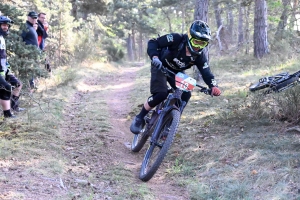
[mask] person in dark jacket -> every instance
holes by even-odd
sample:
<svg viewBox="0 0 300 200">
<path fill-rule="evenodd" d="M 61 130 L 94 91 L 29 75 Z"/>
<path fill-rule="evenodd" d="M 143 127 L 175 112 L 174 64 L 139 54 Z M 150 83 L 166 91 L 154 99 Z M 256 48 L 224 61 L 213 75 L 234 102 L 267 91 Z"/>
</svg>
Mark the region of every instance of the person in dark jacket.
<svg viewBox="0 0 300 200">
<path fill-rule="evenodd" d="M 38 21 L 37 19 L 38 25 L 37 33 L 38 35 L 38 44 L 40 49 L 44 52 L 45 52 L 45 41 L 48 36 L 48 27 L 49 27 L 46 16 L 46 13 L 42 13 L 42 12 L 38 14 Z M 48 72 L 52 72 L 51 67 L 48 59 L 46 57 L 45 62 L 45 67 Z"/>
<path fill-rule="evenodd" d="M 22 37 L 26 45 L 32 45 L 37 47 L 38 48 L 39 48 L 38 41 L 38 36 L 37 31 L 34 27 L 35 23 L 36 25 L 37 23 L 38 14 L 34 11 L 30 11 L 27 16 L 26 27 L 26 29 L 22 31 L 21 37 Z M 29 84 L 31 88 L 32 89 L 36 88 L 34 78 L 33 77 L 29 80 Z"/>
<path fill-rule="evenodd" d="M 38 14 L 34 11 L 32 11 L 28 13 L 26 24 L 26 29 L 22 32 L 21 36 L 26 45 L 33 45 L 37 47 L 38 47 L 38 36 L 36 31 L 33 26 L 33 25 L 37 23 Z"/>
<path fill-rule="evenodd" d="M 148 41 L 148 45 L 147 52 L 151 60 L 151 72 L 150 91 L 152 95 L 147 99 L 138 115 L 133 120 L 130 127 L 131 132 L 138 135 L 145 125 L 144 118 L 150 110 L 166 99 L 168 95 L 167 81 L 174 89 L 176 88 L 175 79 L 167 79 L 166 77 L 160 69 L 163 66 L 176 73 L 181 72 L 192 67 L 194 65 L 196 65 L 202 75 L 204 82 L 208 85 L 212 92 L 211 94 L 215 96 L 220 96 L 221 92 L 208 65 L 208 61 L 207 58 L 203 52 L 203 49 L 208 45 L 211 38 L 211 32 L 209 27 L 205 21 L 197 20 L 191 24 L 187 34 L 171 33 Z M 182 96 L 182 101 L 187 104 L 191 96 L 191 92 L 184 92 Z"/>
<path fill-rule="evenodd" d="M 48 36 L 47 32 L 48 28 L 48 24 L 46 20 L 46 14 L 44 13 L 39 13 L 38 16 L 38 21 L 37 19 L 38 25 L 37 33 L 38 35 L 38 44 L 40 49 L 43 50 L 44 50 L 45 46 L 45 40 Z"/>
</svg>

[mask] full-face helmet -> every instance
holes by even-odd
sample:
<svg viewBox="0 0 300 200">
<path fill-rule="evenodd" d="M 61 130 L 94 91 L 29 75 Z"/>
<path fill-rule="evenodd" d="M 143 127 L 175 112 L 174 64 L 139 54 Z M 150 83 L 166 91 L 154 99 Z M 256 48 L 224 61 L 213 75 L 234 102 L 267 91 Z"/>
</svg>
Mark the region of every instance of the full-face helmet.
<svg viewBox="0 0 300 200">
<path fill-rule="evenodd" d="M 187 45 L 188 49 L 192 55 L 196 56 L 201 54 L 202 50 L 207 46 L 211 38 L 211 32 L 209 27 L 207 23 L 201 20 L 197 20 L 193 22 L 190 27 L 187 34 Z"/>
<path fill-rule="evenodd" d="M 4 24 L 8 24 L 9 29 L 10 27 L 14 22 L 8 17 L 6 16 L 0 16 L 0 34 L 4 36 L 7 36 L 9 34 L 9 30 L 5 31 L 2 29 L 1 25 Z"/>
</svg>

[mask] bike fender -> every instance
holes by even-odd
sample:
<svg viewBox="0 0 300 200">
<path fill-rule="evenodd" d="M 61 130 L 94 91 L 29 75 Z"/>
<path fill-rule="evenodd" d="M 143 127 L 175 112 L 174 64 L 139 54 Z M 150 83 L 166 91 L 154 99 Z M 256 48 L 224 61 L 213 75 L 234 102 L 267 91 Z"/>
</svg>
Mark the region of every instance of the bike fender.
<svg viewBox="0 0 300 200">
<path fill-rule="evenodd" d="M 170 113 L 173 109 L 178 110 L 180 113 L 180 110 L 177 106 L 173 105 L 172 106 L 168 106 L 168 107 L 164 109 L 166 110 L 164 110 L 166 114 Z"/>
</svg>

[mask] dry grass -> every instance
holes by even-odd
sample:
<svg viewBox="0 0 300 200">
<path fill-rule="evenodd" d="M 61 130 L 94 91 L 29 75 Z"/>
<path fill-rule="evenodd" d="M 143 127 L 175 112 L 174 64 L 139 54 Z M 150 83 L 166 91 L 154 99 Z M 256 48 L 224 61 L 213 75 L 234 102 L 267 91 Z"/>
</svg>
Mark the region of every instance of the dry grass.
<svg viewBox="0 0 300 200">
<path fill-rule="evenodd" d="M 159 171 L 164 173 L 163 180 L 188 192 L 190 199 L 240 199 L 247 200 L 284 199 L 299 200 L 300 178 L 300 140 L 298 132 L 284 132 L 289 125 L 288 120 L 281 121 L 277 118 L 280 113 L 286 115 L 291 113 L 288 109 L 286 113 L 281 110 L 291 103 L 287 93 L 267 97 L 248 93 L 248 86 L 262 76 L 269 75 L 283 71 L 296 72 L 296 62 L 290 61 L 286 64 L 274 65 L 267 62 L 258 64 L 253 61 L 225 59 L 212 63 L 212 70 L 215 74 L 223 93 L 220 97 L 212 97 L 199 93 L 195 90 L 189 104 L 183 113 L 176 139 Z M 107 102 L 95 95 L 107 95 L 109 90 L 120 87 L 116 74 L 121 66 L 98 63 L 83 63 L 84 70 L 64 68 L 54 73 L 52 79 L 42 80 L 39 90 L 44 91 L 33 94 L 36 102 L 28 103 L 28 112 L 19 114 L 19 120 L 2 122 L 0 136 L 0 170 L 6 173 L 11 172 L 12 178 L 1 173 L 0 178 L 1 185 L 0 196 L 5 193 L 7 199 L 24 199 L 28 193 L 34 194 L 36 187 L 43 193 L 42 198 L 51 190 L 53 199 L 96 199 L 100 190 L 105 197 L 113 197 L 117 199 L 152 199 L 156 196 L 147 183 L 138 182 L 136 176 L 121 163 L 110 157 L 112 150 L 107 148 L 107 142 L 114 140 L 105 135 L 113 128 L 108 120 L 112 116 L 107 109 Z M 149 95 L 150 66 L 140 66 L 135 83 L 135 88 L 130 97 L 131 110 L 128 114 L 128 122 L 140 110 L 141 106 Z M 8 192 L 6 185 L 19 185 L 22 189 Z M 65 123 L 67 115 L 73 128 L 58 126 Z M 297 100 L 299 89 L 290 94 Z M 64 196 L 54 196 L 67 189 Z M 71 135 L 76 136 L 69 140 L 65 139 Z M 92 188 L 95 184 L 99 188 Z M 263 70 L 261 66 L 266 66 Z"/>
<path fill-rule="evenodd" d="M 281 94 L 270 96 L 263 96 L 259 94 L 251 94 L 247 91 L 249 86 L 261 77 L 287 71 L 292 73 L 298 70 L 296 65 L 297 61 L 290 61 L 284 64 L 276 65 L 263 61 L 257 65 L 253 63 L 245 63 L 241 60 L 232 61 L 226 60 L 222 60 L 210 64 L 223 92 L 222 96 L 212 98 L 194 91 L 191 99 L 182 116 L 176 139 L 166 159 L 163 170 L 168 173 L 167 177 L 175 181 L 179 186 L 186 187 L 190 194 L 190 199 L 255 199 L 259 200 L 268 199 L 300 199 L 300 184 L 299 180 L 300 174 L 300 154 L 299 150 L 300 144 L 299 132 L 285 132 L 288 123 L 276 120 L 283 116 L 298 119 L 298 106 L 299 88 Z M 132 96 L 132 101 L 134 105 L 132 116 L 138 112 L 142 104 L 149 95 L 149 70 L 147 66 L 141 73 L 136 81 L 138 85 L 135 92 Z"/>
</svg>

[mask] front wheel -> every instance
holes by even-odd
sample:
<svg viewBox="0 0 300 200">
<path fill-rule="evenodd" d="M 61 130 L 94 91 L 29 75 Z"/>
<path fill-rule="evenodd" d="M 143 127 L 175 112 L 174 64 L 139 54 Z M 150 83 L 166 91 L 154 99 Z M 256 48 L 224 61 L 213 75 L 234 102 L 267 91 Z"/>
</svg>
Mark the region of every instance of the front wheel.
<svg viewBox="0 0 300 200">
<path fill-rule="evenodd" d="M 177 110 L 173 109 L 171 112 L 164 117 L 161 126 L 158 130 L 157 134 L 153 133 L 155 134 L 153 135 L 158 137 L 152 139 L 151 143 L 144 157 L 141 167 L 140 174 L 139 178 L 143 181 L 149 181 L 153 176 L 155 174 L 167 153 L 172 143 L 178 127 L 180 119 L 180 112 Z"/>
<path fill-rule="evenodd" d="M 252 92 L 260 90 L 266 88 L 270 86 L 271 85 L 267 83 L 263 83 L 257 82 L 259 83 L 254 84 L 249 87 L 249 90 Z"/>
</svg>

